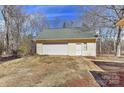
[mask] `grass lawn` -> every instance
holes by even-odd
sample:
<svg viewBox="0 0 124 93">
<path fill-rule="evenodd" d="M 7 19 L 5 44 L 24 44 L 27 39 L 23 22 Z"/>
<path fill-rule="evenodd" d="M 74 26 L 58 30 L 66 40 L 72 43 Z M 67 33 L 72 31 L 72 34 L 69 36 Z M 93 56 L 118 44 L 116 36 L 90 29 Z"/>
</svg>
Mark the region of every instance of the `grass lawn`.
<svg viewBox="0 0 124 93">
<path fill-rule="evenodd" d="M 0 64 L 0 86 L 11 86 L 9 87 L 20 86 L 42 86 L 46 87 L 49 86 L 99 86 L 97 82 L 95 80 L 90 72 L 91 71 L 104 71 L 92 62 L 83 57 L 78 57 L 60 56 L 28 56 L 30 57 L 26 57 L 13 60 Z"/>
</svg>

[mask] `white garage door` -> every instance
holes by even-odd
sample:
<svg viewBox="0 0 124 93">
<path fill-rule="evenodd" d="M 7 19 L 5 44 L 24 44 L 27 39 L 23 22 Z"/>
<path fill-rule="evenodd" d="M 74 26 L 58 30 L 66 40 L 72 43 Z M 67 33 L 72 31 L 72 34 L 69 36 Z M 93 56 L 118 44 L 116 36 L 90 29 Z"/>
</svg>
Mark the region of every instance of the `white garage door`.
<svg viewBox="0 0 124 93">
<path fill-rule="evenodd" d="M 43 44 L 43 54 L 48 55 L 67 55 L 68 53 L 68 44 Z"/>
<path fill-rule="evenodd" d="M 76 55 L 88 56 L 87 55 L 87 43 L 77 43 L 76 46 Z"/>
<path fill-rule="evenodd" d="M 77 43 L 76 46 L 76 55 L 82 55 L 82 47 L 81 43 Z"/>
</svg>

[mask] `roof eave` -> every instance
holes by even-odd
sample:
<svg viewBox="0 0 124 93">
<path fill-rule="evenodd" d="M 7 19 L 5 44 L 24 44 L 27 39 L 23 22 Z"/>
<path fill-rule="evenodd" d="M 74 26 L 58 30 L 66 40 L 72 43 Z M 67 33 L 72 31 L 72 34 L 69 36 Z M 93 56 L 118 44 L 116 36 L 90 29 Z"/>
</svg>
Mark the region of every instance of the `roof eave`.
<svg viewBox="0 0 124 93">
<path fill-rule="evenodd" d="M 69 43 L 67 42 L 74 43 L 80 43 L 83 42 L 81 43 L 85 42 L 83 43 L 92 42 L 96 42 L 96 38 L 72 38 L 74 39 L 70 38 L 72 39 L 39 39 L 33 40 L 37 43 Z"/>
</svg>

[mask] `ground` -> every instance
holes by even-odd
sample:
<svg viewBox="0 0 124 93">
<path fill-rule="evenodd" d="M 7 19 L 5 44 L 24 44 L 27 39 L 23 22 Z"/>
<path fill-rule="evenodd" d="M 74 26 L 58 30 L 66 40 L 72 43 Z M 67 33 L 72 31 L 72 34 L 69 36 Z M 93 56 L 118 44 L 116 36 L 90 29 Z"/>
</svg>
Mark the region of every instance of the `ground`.
<svg viewBox="0 0 124 93">
<path fill-rule="evenodd" d="M 0 86 L 99 86 L 97 83 L 94 79 L 89 71 L 103 71 L 98 66 L 93 63 L 82 57 L 77 57 L 61 56 L 29 56 L 31 57 L 27 57 L 16 59 L 11 61 L 7 61 L 1 64 L 0 65 Z M 84 83 L 77 84 L 75 83 L 77 81 L 82 82 Z M 71 84 L 72 83 L 74 84 Z"/>
<path fill-rule="evenodd" d="M 112 81 L 108 83 L 108 82 L 113 75 L 123 77 L 118 79 L 124 80 L 124 75 L 122 72 L 114 73 L 110 75 L 111 72 L 107 72 L 111 69 L 107 69 L 110 68 L 111 64 L 109 62 L 109 67 L 106 67 L 105 63 L 104 65 L 100 64 L 103 62 L 97 62 L 96 59 L 91 59 L 95 61 L 94 62 L 90 59 L 88 58 L 80 57 L 60 56 L 39 56 L 35 55 L 37 56 L 32 56 L 20 58 L 9 61 L 1 61 L 0 68 L 0 86 L 2 86 L 7 87 L 5 86 L 12 87 L 24 87 L 28 86 L 29 87 L 33 86 L 44 87 L 64 87 L 62 86 L 67 87 L 94 87 L 105 86 L 109 85 L 112 86 L 116 86 L 116 84 L 113 85 Z M 115 77 L 114 80 L 118 78 L 119 77 Z M 124 84 L 122 83 L 121 84 L 122 87 Z M 116 69 L 114 68 L 114 70 L 118 70 Z M 101 59 L 99 58 L 98 58 L 99 60 Z M 124 66 L 120 65 L 123 67 L 124 67 Z M 105 81 L 106 79 L 106 83 Z"/>
</svg>

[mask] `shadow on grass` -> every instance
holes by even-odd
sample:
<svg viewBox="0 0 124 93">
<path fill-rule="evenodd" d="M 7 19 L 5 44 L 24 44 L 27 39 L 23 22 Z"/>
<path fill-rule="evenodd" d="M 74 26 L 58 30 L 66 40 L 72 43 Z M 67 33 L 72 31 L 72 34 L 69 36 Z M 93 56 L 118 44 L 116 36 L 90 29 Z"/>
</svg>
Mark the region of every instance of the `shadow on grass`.
<svg viewBox="0 0 124 93">
<path fill-rule="evenodd" d="M 12 56 L 9 56 L 5 57 L 0 57 L 0 64 L 8 61 L 20 58 L 22 57 L 17 56 L 19 57 Z"/>
<path fill-rule="evenodd" d="M 124 72 L 101 72 L 91 71 L 91 73 L 97 82 L 101 87 L 124 87 Z"/>
<path fill-rule="evenodd" d="M 106 72 L 91 71 L 91 73 L 99 85 L 103 87 L 124 87 L 124 63 L 120 63 L 110 62 L 105 62 L 93 61 L 95 64 L 105 71 Z"/>
</svg>

